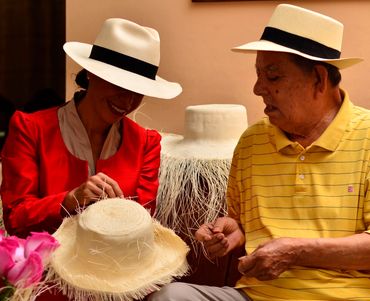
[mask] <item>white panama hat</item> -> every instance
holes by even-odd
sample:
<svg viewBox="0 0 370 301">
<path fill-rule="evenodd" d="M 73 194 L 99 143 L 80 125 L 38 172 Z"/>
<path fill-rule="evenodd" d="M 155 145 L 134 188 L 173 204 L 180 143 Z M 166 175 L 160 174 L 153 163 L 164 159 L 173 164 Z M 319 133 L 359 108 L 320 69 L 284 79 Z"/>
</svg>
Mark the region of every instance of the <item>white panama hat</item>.
<svg viewBox="0 0 370 301">
<path fill-rule="evenodd" d="M 289 4 L 280 4 L 275 9 L 259 41 L 255 41 L 241 45 L 231 50 L 239 52 L 272 51 L 293 53 L 311 60 L 325 62 L 335 66 L 340 69 L 349 67 L 362 61 L 362 58 L 340 58 L 342 45 L 343 31 L 344 27 L 342 23 L 330 17 L 313 11 Z"/>
<path fill-rule="evenodd" d="M 128 20 L 117 18 L 110 18 L 105 21 L 93 45 L 79 42 L 68 42 L 64 44 L 63 49 L 71 59 L 90 72 L 103 79 L 113 84 L 131 91 L 148 96 L 166 99 L 174 98 L 182 92 L 181 86 L 177 83 L 167 81 L 156 75 L 159 66 L 160 58 L 160 38 L 158 33 L 154 28 L 145 27 Z"/>
<path fill-rule="evenodd" d="M 241 135 L 248 125 L 246 109 L 243 105 L 233 104 L 205 104 L 203 105 L 195 105 L 186 107 L 185 112 L 184 135 L 170 134 L 164 133 L 161 142 L 163 156 L 183 158 L 212 159 L 231 159 L 235 147 Z"/>
<path fill-rule="evenodd" d="M 183 276 L 187 271 L 188 267 L 186 256 L 189 250 L 186 244 L 171 230 L 162 226 L 150 216 L 146 209 L 136 202 L 127 199 L 113 198 L 99 201 L 88 207 L 78 215 L 70 217 L 65 219 L 54 235 L 61 245 L 53 254 L 47 279 L 57 283 L 58 287 L 73 300 L 80 301 L 88 300 L 93 301 L 113 301 L 117 300 L 124 301 L 142 298 L 149 293 L 159 289 L 159 286 L 168 283 L 175 277 Z"/>
</svg>

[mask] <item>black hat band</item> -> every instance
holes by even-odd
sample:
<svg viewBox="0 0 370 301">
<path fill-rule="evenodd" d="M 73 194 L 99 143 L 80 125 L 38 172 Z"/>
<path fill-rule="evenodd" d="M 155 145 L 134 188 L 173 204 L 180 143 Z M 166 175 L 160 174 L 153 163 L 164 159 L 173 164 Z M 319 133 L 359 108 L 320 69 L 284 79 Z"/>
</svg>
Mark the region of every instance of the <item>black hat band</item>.
<svg viewBox="0 0 370 301">
<path fill-rule="evenodd" d="M 261 40 L 265 40 L 299 51 L 306 54 L 320 58 L 327 59 L 339 59 L 341 52 L 337 50 L 310 39 L 293 34 L 276 28 L 270 27 L 266 27 L 261 37 Z"/>
<path fill-rule="evenodd" d="M 97 45 L 93 45 L 89 58 L 97 60 L 125 70 L 131 72 L 135 73 L 140 75 L 154 80 L 156 76 L 159 67 L 151 64 L 126 55 Z"/>
</svg>

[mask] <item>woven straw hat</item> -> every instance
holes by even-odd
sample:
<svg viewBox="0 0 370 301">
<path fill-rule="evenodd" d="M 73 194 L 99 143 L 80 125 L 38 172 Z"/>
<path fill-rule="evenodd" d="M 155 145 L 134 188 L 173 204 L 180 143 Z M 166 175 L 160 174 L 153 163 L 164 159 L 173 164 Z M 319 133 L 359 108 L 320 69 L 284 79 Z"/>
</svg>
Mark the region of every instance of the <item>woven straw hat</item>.
<svg viewBox="0 0 370 301">
<path fill-rule="evenodd" d="M 246 110 L 245 106 L 234 104 L 208 104 L 204 105 L 196 105 L 186 107 L 185 114 L 184 135 L 168 134 L 163 134 L 162 143 L 162 155 L 171 157 L 188 158 L 193 158 L 220 159 L 231 158 L 235 147 L 241 135 L 248 125 Z"/>
<path fill-rule="evenodd" d="M 246 110 L 245 106 L 234 104 L 205 104 L 186 107 L 185 114 L 184 135 L 165 134 L 162 139 L 161 162 L 159 177 L 159 187 L 157 195 L 157 206 L 156 217 L 164 225 L 171 228 L 188 242 L 197 255 L 199 244 L 194 238 L 194 232 L 201 224 L 214 221 L 218 216 L 226 214 L 226 205 L 225 198 L 228 175 L 234 150 L 241 135 L 248 126 Z"/>
<path fill-rule="evenodd" d="M 67 55 L 86 70 L 111 83 L 118 86 L 144 95 L 167 99 L 173 98 L 180 94 L 182 90 L 181 86 L 177 83 L 167 81 L 156 75 L 159 66 L 160 58 L 160 38 L 158 33 L 154 28 L 145 27 L 124 19 L 112 18 L 105 21 L 93 45 L 77 42 L 69 42 L 65 43 L 63 48 Z"/>
<path fill-rule="evenodd" d="M 136 202 L 117 198 L 113 198 L 97 202 L 87 208 L 79 215 L 66 218 L 54 235 L 61 245 L 53 254 L 48 278 L 58 283 L 65 294 L 77 301 L 90 300 L 127 300 L 140 299 L 154 290 L 158 290 L 160 285 L 170 282 L 172 278 L 184 275 L 188 268 L 186 257 L 189 248 L 173 231 L 162 226 L 150 216 L 146 209 Z"/>
<path fill-rule="evenodd" d="M 316 12 L 296 6 L 287 4 L 281 4 L 276 7 L 259 41 L 252 42 L 233 48 L 232 50 L 241 52 L 260 51 L 271 51 L 286 52 L 296 54 L 311 60 L 325 62 L 333 65 L 340 69 L 349 67 L 362 61 L 362 58 L 340 58 L 341 52 L 343 32 L 343 24 L 332 18 Z"/>
</svg>

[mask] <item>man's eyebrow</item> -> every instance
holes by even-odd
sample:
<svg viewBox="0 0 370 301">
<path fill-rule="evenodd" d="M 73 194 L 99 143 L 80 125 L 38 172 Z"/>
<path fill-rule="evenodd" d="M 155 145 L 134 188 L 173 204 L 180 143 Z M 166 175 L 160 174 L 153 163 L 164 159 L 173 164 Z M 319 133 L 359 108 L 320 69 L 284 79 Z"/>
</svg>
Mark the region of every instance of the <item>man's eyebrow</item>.
<svg viewBox="0 0 370 301">
<path fill-rule="evenodd" d="M 277 71 L 279 70 L 279 66 L 277 64 L 273 63 L 261 68 L 257 68 L 256 64 L 255 67 L 255 69 L 258 70 L 273 71 Z"/>
<path fill-rule="evenodd" d="M 268 71 L 275 71 L 279 70 L 279 66 L 276 64 L 272 64 L 268 65 L 265 69 Z"/>
</svg>

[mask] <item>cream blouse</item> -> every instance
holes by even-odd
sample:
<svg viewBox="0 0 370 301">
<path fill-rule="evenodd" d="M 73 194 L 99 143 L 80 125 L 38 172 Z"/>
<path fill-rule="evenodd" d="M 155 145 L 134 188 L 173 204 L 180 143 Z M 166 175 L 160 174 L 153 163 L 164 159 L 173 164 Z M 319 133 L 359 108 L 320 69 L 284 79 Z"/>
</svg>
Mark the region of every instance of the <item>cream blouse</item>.
<svg viewBox="0 0 370 301">
<path fill-rule="evenodd" d="M 78 114 L 74 100 L 71 100 L 65 105 L 58 109 L 58 116 L 62 137 L 67 148 L 73 155 L 80 159 L 88 162 L 89 172 L 89 176 L 95 175 L 95 166 L 92 153 L 91 146 L 87 132 Z M 120 119 L 111 126 L 111 127 L 105 141 L 100 155 L 100 159 L 106 159 L 115 154 L 119 147 L 121 139 Z"/>
</svg>

